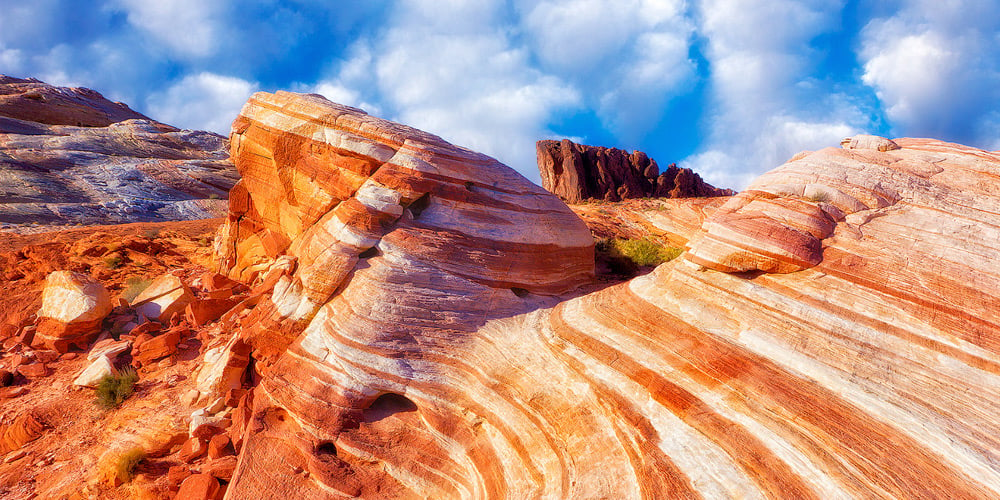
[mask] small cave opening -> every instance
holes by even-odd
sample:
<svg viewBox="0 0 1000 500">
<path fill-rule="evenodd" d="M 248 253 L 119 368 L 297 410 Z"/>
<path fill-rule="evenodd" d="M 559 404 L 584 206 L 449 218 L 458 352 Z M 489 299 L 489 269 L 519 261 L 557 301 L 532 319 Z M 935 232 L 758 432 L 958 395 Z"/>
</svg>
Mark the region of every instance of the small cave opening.
<svg viewBox="0 0 1000 500">
<path fill-rule="evenodd" d="M 467 181 L 463 184 L 466 190 L 471 192 L 475 186 L 475 183 L 471 181 Z"/>
<path fill-rule="evenodd" d="M 381 253 L 376 246 L 374 246 L 362 252 L 358 255 L 359 259 L 367 259 L 381 255 Z"/>
<path fill-rule="evenodd" d="M 335 445 L 332 441 L 322 441 L 316 445 L 315 450 L 315 455 L 321 459 L 338 456 L 337 449 Z"/>
<path fill-rule="evenodd" d="M 520 298 L 523 298 L 529 295 L 530 292 L 526 289 L 517 287 L 511 287 L 510 289 L 512 293 L 516 296 Z"/>
<path fill-rule="evenodd" d="M 408 209 L 412 214 L 414 218 L 420 217 L 420 214 L 428 208 L 431 202 L 430 193 L 426 193 L 409 204 Z"/>
<path fill-rule="evenodd" d="M 413 412 L 417 411 L 418 407 L 413 401 L 400 394 L 392 393 L 385 393 L 374 400 L 362 413 L 362 418 L 363 422 L 368 423 L 376 422 L 400 413 Z"/>
</svg>

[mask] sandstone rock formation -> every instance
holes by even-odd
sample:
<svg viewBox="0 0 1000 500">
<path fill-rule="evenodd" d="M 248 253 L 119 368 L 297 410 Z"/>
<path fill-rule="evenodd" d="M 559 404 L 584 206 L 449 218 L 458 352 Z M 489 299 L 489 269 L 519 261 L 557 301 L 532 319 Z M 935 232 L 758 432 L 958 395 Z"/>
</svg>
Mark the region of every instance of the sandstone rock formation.
<svg viewBox="0 0 1000 500">
<path fill-rule="evenodd" d="M 0 75 L 0 227 L 14 227 L 25 224 L 102 224 L 144 221 L 206 218 L 224 215 L 226 194 L 236 180 L 236 175 L 227 157 L 225 138 L 209 132 L 182 130 L 151 120 L 120 103 L 112 103 L 90 89 L 54 87 L 32 79 L 24 80 Z"/>
<path fill-rule="evenodd" d="M 653 197 L 676 198 L 726 196 L 734 194 L 732 190 L 716 188 L 702 181 L 698 174 L 686 168 L 679 168 L 674 164 L 669 165 L 666 171 L 660 174 L 657 162 L 638 150 L 631 153 L 620 149 L 580 145 L 565 139 L 561 141 L 543 140 L 536 142 L 537 160 L 544 188 L 571 204 L 590 199 L 617 201 L 624 199 Z"/>
<path fill-rule="evenodd" d="M 39 319 L 38 328 L 33 342 L 64 353 L 72 344 L 81 347 L 89 345 L 100 331 L 102 321 L 112 310 L 111 298 L 106 288 L 99 282 L 85 275 L 68 271 L 57 271 L 48 275 L 42 295 L 42 306 L 37 315 Z"/>
<path fill-rule="evenodd" d="M 336 105 L 318 96 L 255 93 L 233 125 L 232 157 L 243 178 L 232 191 L 230 216 L 217 241 L 222 260 L 230 276 L 273 283 L 274 292 L 256 307 L 241 336 L 251 345 L 264 379 L 253 394 L 253 418 L 245 423 L 240 462 L 226 494 L 236 499 L 260 494 L 261 488 L 294 496 L 357 494 L 391 497 L 406 490 L 403 483 L 360 464 L 338 458 L 337 436 L 356 428 L 366 415 L 374 422 L 414 403 L 437 405 L 422 396 L 423 389 L 407 390 L 408 378 L 438 378 L 435 359 L 457 344 L 473 340 L 478 329 L 492 317 L 510 316 L 540 306 L 549 296 L 573 289 L 593 277 L 593 241 L 585 225 L 557 199 L 507 167 L 486 156 L 448 144 L 436 136 L 366 115 L 360 110 Z M 345 348 L 365 358 L 393 346 L 425 358 L 378 361 L 384 370 L 410 372 L 406 379 L 388 377 L 378 382 L 347 358 Z M 279 462 L 311 474 L 272 475 Z M 415 423 L 416 414 L 408 410 L 402 414 Z"/>
<path fill-rule="evenodd" d="M 882 141 L 857 140 L 851 149 L 828 149 L 805 155 L 765 175 L 690 233 L 691 252 L 630 282 L 557 303 L 528 294 L 526 307 L 511 306 L 512 293 L 484 310 L 482 290 L 524 278 L 484 280 L 478 266 L 490 267 L 480 251 L 455 250 L 446 262 L 433 260 L 439 247 L 416 244 L 427 227 L 478 228 L 494 204 L 450 205 L 413 212 L 391 208 L 419 194 L 393 195 L 364 185 L 401 186 L 414 173 L 458 187 L 436 165 L 469 153 L 411 145 L 408 152 L 436 150 L 440 156 L 419 162 L 402 159 L 404 147 L 383 153 L 394 158 L 326 208 L 350 202 L 370 225 L 345 232 L 346 221 L 303 224 L 298 193 L 316 193 L 312 175 L 298 175 L 295 165 L 308 165 L 317 141 L 373 151 L 387 124 L 308 97 L 258 94 L 237 121 L 234 149 L 242 172 L 254 172 L 240 157 L 269 158 L 295 151 L 275 168 L 292 168 L 283 194 L 270 192 L 269 217 L 253 207 L 267 184 L 250 187 L 231 217 L 223 251 L 235 276 L 253 269 L 265 282 L 278 254 L 296 256 L 296 264 L 281 271 L 273 295 L 257 306 L 271 317 L 301 318 L 302 334 L 248 331 L 247 343 L 262 334 L 279 353 L 252 394 L 252 417 L 233 424 L 243 445 L 227 496 L 240 499 L 267 491 L 324 498 L 866 498 L 988 498 L 1000 494 L 1000 469 L 996 461 L 1000 391 L 1000 306 L 996 243 L 1000 236 L 1000 187 L 984 180 L 1000 174 L 1000 155 L 937 141 L 900 139 L 893 150 Z M 349 262 L 316 294 L 317 259 L 302 252 L 328 241 L 326 262 Z M 357 164 L 358 157 L 339 149 L 327 165 Z M 247 218 L 259 225 L 242 240 L 231 235 Z M 361 266 L 351 259 L 369 245 L 379 249 Z M 402 216 L 387 226 L 371 206 Z M 275 253 L 266 251 L 267 241 L 290 241 Z M 473 182 L 476 164 L 465 161 L 461 170 Z M 254 260 L 240 259 L 240 247 L 253 249 Z M 555 275 L 556 291 L 572 282 Z M 274 234 L 261 237 L 267 219 Z"/>
</svg>

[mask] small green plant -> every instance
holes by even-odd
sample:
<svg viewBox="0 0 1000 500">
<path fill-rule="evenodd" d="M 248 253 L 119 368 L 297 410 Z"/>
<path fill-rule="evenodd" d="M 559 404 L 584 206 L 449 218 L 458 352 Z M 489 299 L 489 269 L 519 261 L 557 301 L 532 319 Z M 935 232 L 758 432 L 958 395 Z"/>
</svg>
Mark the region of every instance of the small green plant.
<svg viewBox="0 0 1000 500">
<path fill-rule="evenodd" d="M 152 283 L 152 280 L 135 277 L 129 277 L 125 283 L 126 287 L 122 293 L 121 297 L 130 303 Z"/>
<path fill-rule="evenodd" d="M 211 193 L 210 195 L 209 193 L 208 199 L 215 200 L 220 198 L 220 196 L 216 193 Z"/>
<path fill-rule="evenodd" d="M 828 192 L 817 191 L 806 197 L 807 200 L 813 202 L 818 203 L 827 202 L 830 200 L 830 196 Z"/>
<path fill-rule="evenodd" d="M 96 398 L 96 402 L 101 408 L 110 410 L 118 407 L 133 393 L 135 384 L 138 380 L 138 375 L 134 369 L 130 368 L 126 368 L 117 374 L 108 375 L 99 380 L 95 394 Z"/>
<path fill-rule="evenodd" d="M 115 462 L 115 473 L 117 478 L 120 483 L 126 483 L 131 482 L 134 477 L 135 469 L 139 463 L 147 458 L 147 453 L 142 447 L 136 446 L 126 451 L 119 455 Z"/>
<path fill-rule="evenodd" d="M 103 262 L 106 267 L 110 269 L 116 269 L 122 266 L 124 259 L 122 255 L 117 253 L 114 253 L 104 258 Z"/>
<path fill-rule="evenodd" d="M 651 240 L 637 239 L 612 238 L 599 240 L 595 245 L 596 257 L 606 262 L 613 273 L 625 275 L 632 275 L 642 267 L 655 266 L 673 259 L 680 255 L 684 250 L 666 246 Z"/>
</svg>

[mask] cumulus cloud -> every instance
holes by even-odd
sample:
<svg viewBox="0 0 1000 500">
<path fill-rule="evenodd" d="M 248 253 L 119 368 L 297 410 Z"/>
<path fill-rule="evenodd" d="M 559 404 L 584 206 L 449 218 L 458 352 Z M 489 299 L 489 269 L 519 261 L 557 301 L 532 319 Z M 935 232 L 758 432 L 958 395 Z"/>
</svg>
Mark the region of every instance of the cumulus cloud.
<svg viewBox="0 0 1000 500">
<path fill-rule="evenodd" d="M 198 74 L 186 76 L 163 91 L 150 95 L 145 104 L 149 115 L 159 121 L 183 128 L 207 130 L 228 136 L 231 124 L 248 98 L 257 88 L 258 84 L 234 77 L 203 72 Z"/>
<path fill-rule="evenodd" d="M 984 146 L 997 142 L 994 111 L 1000 103 L 1000 62 L 996 55 L 997 44 L 1000 39 L 1000 16 L 994 3 L 981 1 L 953 2 L 908 1 L 892 16 L 872 20 L 864 29 L 860 58 L 863 63 L 863 81 L 875 89 L 896 135 L 929 136 Z"/>
<path fill-rule="evenodd" d="M 530 49 L 539 62 L 540 69 L 558 77 L 579 89 L 585 105 L 596 109 L 605 126 L 627 142 L 638 142 L 662 117 L 669 99 L 689 88 L 695 77 L 695 64 L 689 57 L 690 43 L 694 28 L 685 11 L 685 3 L 681 0 L 547 0 L 540 2 L 520 2 L 523 29 L 527 36 Z"/>
<path fill-rule="evenodd" d="M 499 2 L 442 1 L 403 1 L 388 22 L 388 28 L 376 38 L 359 42 L 350 52 L 351 56 L 334 75 L 317 85 L 315 91 L 335 100 L 340 99 L 373 112 L 366 103 L 375 103 L 384 116 L 437 134 L 456 144 L 489 154 L 537 181 L 539 177 L 535 164 L 534 141 L 550 134 L 545 125 L 557 110 L 575 106 L 580 102 L 577 91 L 560 80 L 531 67 L 528 54 L 511 36 Z"/>
<path fill-rule="evenodd" d="M 208 1 L 200 0 L 117 0 L 117 4 L 126 12 L 129 23 L 149 33 L 160 43 L 170 48 L 174 53 L 183 57 L 203 57 L 213 54 L 219 44 L 221 15 L 227 2 L 219 0 Z"/>
<path fill-rule="evenodd" d="M 680 163 L 693 168 L 717 185 L 740 189 L 756 176 L 779 165 L 798 152 L 837 144 L 842 137 L 855 133 L 867 125 L 867 117 L 856 104 L 810 76 L 816 69 L 810 42 L 814 38 L 838 27 L 841 3 L 818 0 L 800 2 L 762 0 L 750 1 L 724 0 L 705 0 L 699 4 L 700 33 L 707 41 L 706 56 L 710 65 L 711 108 L 705 117 L 709 135 L 699 151 Z"/>
</svg>

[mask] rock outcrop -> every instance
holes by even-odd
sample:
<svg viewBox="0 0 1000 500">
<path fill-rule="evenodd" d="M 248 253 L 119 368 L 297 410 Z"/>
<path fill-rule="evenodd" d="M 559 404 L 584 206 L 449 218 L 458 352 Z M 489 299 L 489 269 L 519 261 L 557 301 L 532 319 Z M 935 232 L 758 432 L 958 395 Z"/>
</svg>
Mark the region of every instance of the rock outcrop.
<svg viewBox="0 0 1000 500">
<path fill-rule="evenodd" d="M 550 296 L 574 289 L 593 278 L 593 241 L 585 225 L 556 198 L 490 157 L 451 145 L 433 135 L 373 117 L 314 95 L 255 93 L 235 121 L 231 138 L 233 160 L 242 177 L 231 195 L 231 215 L 218 240 L 219 255 L 230 276 L 273 284 L 273 292 L 254 309 L 241 335 L 250 347 L 264 378 L 253 394 L 253 417 L 245 421 L 240 461 L 226 494 L 234 498 L 257 496 L 262 490 L 302 496 L 353 494 L 391 498 L 408 490 L 406 484 L 348 457 L 338 437 L 397 413 L 417 425 L 415 406 L 437 406 L 414 381 L 448 376 L 438 366 L 451 348 L 473 341 L 479 328 L 492 318 L 516 315 L 551 302 Z M 412 352 L 420 358 L 383 358 L 386 349 Z M 368 359 L 377 362 L 381 378 L 359 369 Z M 275 475 L 279 463 L 308 473 Z M 427 458 L 445 456 L 433 447 Z"/>
<path fill-rule="evenodd" d="M 243 445 L 227 497 L 248 498 L 264 490 L 320 498 L 868 498 L 985 498 L 1000 495 L 1000 468 L 996 464 L 1000 384 L 1000 270 L 995 242 L 1000 238 L 1000 188 L 988 180 L 1000 174 L 1000 155 L 937 141 L 900 139 L 889 149 L 883 141 L 855 140 L 855 149 L 829 149 L 803 155 L 767 174 L 691 232 L 691 252 L 643 277 L 565 301 L 538 300 L 539 291 L 557 292 L 570 283 L 562 274 L 522 297 L 502 288 L 525 278 L 484 279 L 484 254 L 458 245 L 446 262 L 436 260 L 438 246 L 419 244 L 430 228 L 478 228 L 497 201 L 462 199 L 479 210 L 437 194 L 425 210 L 395 209 L 400 200 L 419 199 L 419 193 L 395 195 L 365 185 L 408 186 L 412 174 L 433 180 L 431 193 L 460 193 L 464 178 L 474 182 L 498 168 L 463 151 L 404 140 L 353 192 L 343 195 L 330 214 L 364 214 L 370 224 L 346 233 L 344 221 L 304 224 L 291 201 L 319 175 L 292 174 L 317 149 L 348 146 L 375 152 L 388 124 L 308 97 L 258 94 L 236 122 L 235 157 L 274 158 L 281 151 L 307 152 L 275 164 L 293 180 L 281 197 L 271 192 L 270 217 L 253 208 L 233 213 L 224 252 L 234 276 L 255 268 L 262 281 L 282 255 L 296 257 L 258 308 L 286 319 L 298 317 L 305 327 L 274 360 L 252 394 L 252 416 L 233 424 Z M 317 259 L 302 252 L 323 242 L 342 256 L 322 261 L 334 263 L 377 247 L 378 252 L 324 282 L 323 294 L 313 293 Z M 249 184 L 243 207 L 259 206 L 255 197 L 268 183 Z M 242 218 L 257 221 L 257 231 L 239 229 L 250 244 L 232 236 Z M 260 238 L 266 220 L 289 222 L 269 226 L 284 238 Z M 290 240 L 275 256 L 267 253 L 262 242 Z M 337 149 L 332 166 L 360 160 Z M 240 260 L 240 247 L 256 249 L 254 261 Z M 421 163 L 402 156 L 424 152 Z M 385 224 L 384 213 L 403 213 Z M 522 267 L 503 267 L 514 277 Z"/>
<path fill-rule="evenodd" d="M 70 346 L 85 347 L 100 333 L 102 320 L 112 311 L 111 298 L 106 288 L 99 282 L 85 275 L 68 271 L 57 271 L 48 274 L 42 294 L 42 306 L 37 315 L 39 319 L 33 342 L 64 353 Z"/>
<path fill-rule="evenodd" d="M 565 139 L 561 141 L 543 140 L 536 142 L 537 160 L 544 188 L 569 203 L 578 203 L 588 199 L 619 201 L 624 199 L 653 197 L 674 198 L 728 196 L 734 194 L 733 190 L 716 188 L 704 182 L 698 174 L 689 169 L 670 164 L 665 172 L 660 173 L 656 161 L 639 151 L 629 152 L 613 148 L 579 145 Z"/>
<path fill-rule="evenodd" d="M 209 132 L 182 130 L 151 120 L 120 103 L 112 103 L 90 89 L 54 87 L 32 79 L 23 80 L 0 75 L 0 227 L 16 227 L 26 224 L 101 224 L 217 217 L 225 214 L 227 193 L 238 178 L 228 159 L 224 137 Z"/>
</svg>

